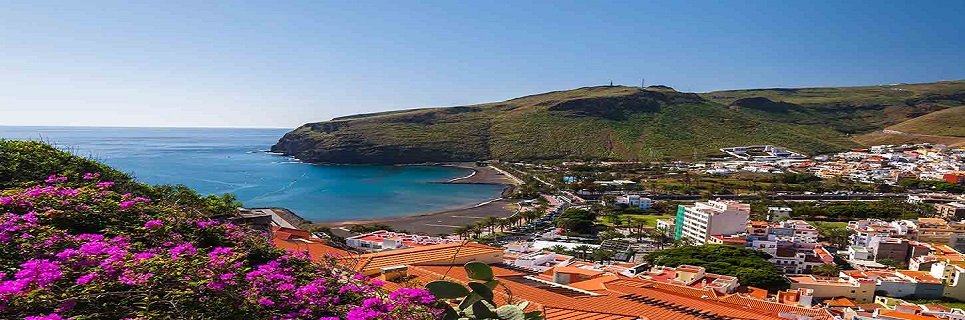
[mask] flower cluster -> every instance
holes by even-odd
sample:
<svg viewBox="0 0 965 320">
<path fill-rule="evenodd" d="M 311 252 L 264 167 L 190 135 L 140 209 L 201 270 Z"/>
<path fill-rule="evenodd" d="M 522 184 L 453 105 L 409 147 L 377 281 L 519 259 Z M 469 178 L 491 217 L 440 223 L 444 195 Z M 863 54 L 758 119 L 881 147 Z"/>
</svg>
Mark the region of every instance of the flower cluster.
<svg viewBox="0 0 965 320">
<path fill-rule="evenodd" d="M 37 186 L 0 192 L 0 270 L 12 270 L 0 275 L 0 315 L 22 319 L 70 319 L 77 316 L 100 318 L 325 319 L 432 319 L 440 317 L 441 311 L 432 307 L 437 301 L 423 289 L 403 289 L 387 293 L 364 277 L 353 275 L 332 267 L 333 261 L 314 261 L 305 254 L 288 253 L 272 247 L 264 237 L 243 227 L 214 219 L 194 205 L 211 200 L 204 198 L 166 200 L 164 195 L 142 197 L 117 191 L 114 182 L 100 180 L 99 173 L 85 173 L 79 178 L 53 174 Z"/>
</svg>

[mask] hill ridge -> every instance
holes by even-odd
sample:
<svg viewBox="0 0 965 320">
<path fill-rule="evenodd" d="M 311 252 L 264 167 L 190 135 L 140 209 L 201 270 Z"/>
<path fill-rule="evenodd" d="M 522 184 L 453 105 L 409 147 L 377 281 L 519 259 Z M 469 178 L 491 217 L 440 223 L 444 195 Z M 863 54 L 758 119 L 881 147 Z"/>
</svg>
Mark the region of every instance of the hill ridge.
<svg viewBox="0 0 965 320">
<path fill-rule="evenodd" d="M 622 159 L 657 160 L 717 154 L 719 148 L 744 144 L 777 144 L 805 153 L 819 153 L 844 150 L 862 145 L 851 139 L 851 135 L 871 132 L 937 111 L 965 104 L 965 80 L 938 83 L 879 86 L 715 91 L 706 93 L 679 92 L 668 87 L 593 86 L 528 95 L 499 102 L 450 107 L 422 108 L 354 115 L 304 125 L 283 136 L 271 149 L 312 163 L 388 164 L 483 160 L 592 159 Z"/>
</svg>

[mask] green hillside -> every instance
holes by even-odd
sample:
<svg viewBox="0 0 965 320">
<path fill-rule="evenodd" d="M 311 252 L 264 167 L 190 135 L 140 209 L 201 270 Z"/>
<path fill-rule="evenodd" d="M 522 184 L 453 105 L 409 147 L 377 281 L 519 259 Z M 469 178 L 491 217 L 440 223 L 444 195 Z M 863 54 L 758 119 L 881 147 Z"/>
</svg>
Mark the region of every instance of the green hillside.
<svg viewBox="0 0 965 320">
<path fill-rule="evenodd" d="M 965 107 L 954 107 L 938 111 L 896 124 L 886 129 L 890 130 L 908 133 L 943 136 L 965 137 Z"/>
<path fill-rule="evenodd" d="M 589 87 L 527 96 L 502 102 L 458 107 L 417 109 L 336 118 L 330 121 L 306 124 L 285 135 L 272 149 L 311 162 L 334 163 L 411 163 L 492 159 L 510 160 L 561 159 L 624 159 L 657 160 L 718 154 L 721 147 L 750 144 L 776 144 L 809 154 L 837 151 L 860 146 L 849 138 L 851 134 L 871 132 L 903 121 L 962 103 L 965 98 L 965 81 L 874 87 L 740 90 L 698 94 L 678 92 L 663 86 L 645 88 L 617 86 Z"/>
</svg>

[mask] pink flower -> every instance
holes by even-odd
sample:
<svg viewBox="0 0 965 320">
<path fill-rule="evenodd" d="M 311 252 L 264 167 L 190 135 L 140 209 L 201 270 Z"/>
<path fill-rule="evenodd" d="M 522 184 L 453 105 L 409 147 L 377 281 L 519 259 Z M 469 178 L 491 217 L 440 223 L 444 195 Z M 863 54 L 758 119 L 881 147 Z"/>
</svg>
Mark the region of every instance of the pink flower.
<svg viewBox="0 0 965 320">
<path fill-rule="evenodd" d="M 80 277 L 76 280 L 76 283 L 81 285 L 85 285 L 97 277 L 97 273 L 90 273 Z"/>
<path fill-rule="evenodd" d="M 29 316 L 24 319 L 26 320 L 63 320 L 65 319 L 61 316 L 55 313 L 53 313 L 43 316 Z"/>
<path fill-rule="evenodd" d="M 126 209 L 136 204 L 136 201 L 130 200 L 126 201 L 122 201 L 120 204 L 120 208 L 123 209 L 121 210 Z"/>
<path fill-rule="evenodd" d="M 144 228 L 149 229 L 157 228 L 163 226 L 163 222 L 160 220 L 149 220 L 151 221 L 147 221 L 144 225 Z"/>
<path fill-rule="evenodd" d="M 186 255 L 192 255 L 196 254 L 196 250 L 191 243 L 185 243 L 184 244 L 174 247 L 168 250 L 171 256 L 172 260 L 178 260 L 179 256 Z"/>
<path fill-rule="evenodd" d="M 105 181 L 106 182 L 101 182 L 97 184 L 97 188 L 101 189 L 105 189 L 115 185 L 115 182 Z"/>
<path fill-rule="evenodd" d="M 263 297 L 259 299 L 258 298 L 258 303 L 264 306 L 271 306 L 275 304 L 275 302 L 270 299 Z"/>
<path fill-rule="evenodd" d="M 83 179 L 86 180 L 92 180 L 100 177 L 100 174 L 98 173 L 85 173 Z"/>
</svg>

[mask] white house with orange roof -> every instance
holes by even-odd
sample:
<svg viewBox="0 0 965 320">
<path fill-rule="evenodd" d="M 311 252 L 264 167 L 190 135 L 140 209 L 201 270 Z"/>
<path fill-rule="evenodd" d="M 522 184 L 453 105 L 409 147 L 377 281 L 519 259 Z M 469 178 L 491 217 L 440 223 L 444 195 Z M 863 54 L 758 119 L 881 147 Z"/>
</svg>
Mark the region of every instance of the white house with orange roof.
<svg viewBox="0 0 965 320">
<path fill-rule="evenodd" d="M 447 238 L 418 235 L 414 235 L 383 230 L 376 231 L 346 238 L 346 245 L 353 248 L 366 251 L 383 251 L 417 247 L 431 245 L 458 242 L 459 240 Z"/>
</svg>

